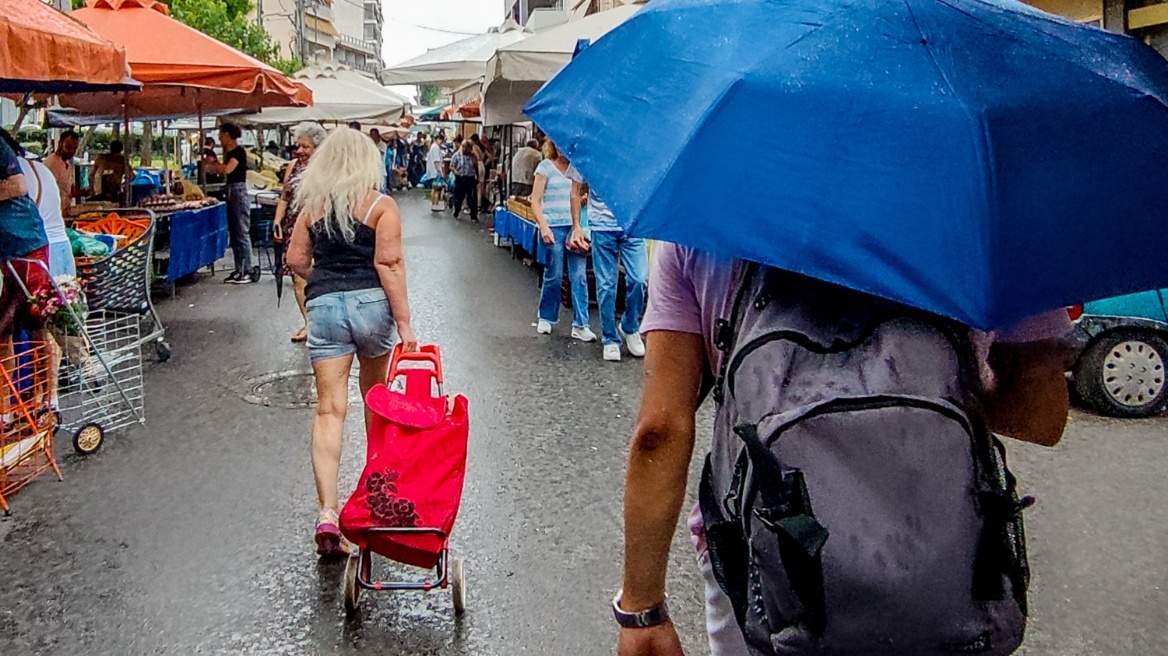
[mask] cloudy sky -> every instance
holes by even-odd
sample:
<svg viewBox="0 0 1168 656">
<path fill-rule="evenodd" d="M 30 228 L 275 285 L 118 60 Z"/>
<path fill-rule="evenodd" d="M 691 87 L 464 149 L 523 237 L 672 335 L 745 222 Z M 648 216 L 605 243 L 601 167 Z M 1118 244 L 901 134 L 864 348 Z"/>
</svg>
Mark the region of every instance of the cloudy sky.
<svg viewBox="0 0 1168 656">
<path fill-rule="evenodd" d="M 424 53 L 429 49 L 439 47 L 473 34 L 482 33 L 501 23 L 505 14 L 504 0 L 382 0 L 385 19 L 383 57 L 387 65 L 393 65 Z"/>
</svg>

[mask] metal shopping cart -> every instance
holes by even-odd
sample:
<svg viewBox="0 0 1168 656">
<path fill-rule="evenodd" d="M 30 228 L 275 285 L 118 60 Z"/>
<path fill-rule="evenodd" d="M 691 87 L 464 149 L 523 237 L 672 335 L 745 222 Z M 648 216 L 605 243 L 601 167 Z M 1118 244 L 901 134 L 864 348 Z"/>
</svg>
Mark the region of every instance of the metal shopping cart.
<svg viewBox="0 0 1168 656">
<path fill-rule="evenodd" d="M 77 334 L 60 336 L 62 356 L 57 373 L 57 411 L 55 425 L 73 433 L 73 446 L 78 453 L 89 454 L 99 449 L 107 432 L 145 421 L 142 367 L 142 344 L 141 315 L 92 307 L 83 317 L 66 301 L 62 309 L 72 315 Z M 5 262 L 10 274 L 27 298 L 34 297 L 13 264 L 18 262 L 47 271 L 46 265 L 38 260 L 15 259 Z M 56 281 L 51 281 L 52 291 L 65 301 L 65 297 Z"/>
<path fill-rule="evenodd" d="M 92 309 L 84 320 L 83 339 L 65 337 L 64 354 L 58 375 L 60 427 L 71 432 L 74 449 L 81 454 L 90 454 L 99 449 L 107 432 L 145 422 L 142 354 L 141 323 L 138 315 Z"/>
<path fill-rule="evenodd" d="M 78 261 L 78 275 L 83 281 L 90 310 L 107 312 L 119 315 L 134 315 L 149 326 L 144 335 L 139 337 L 140 344 L 154 343 L 158 360 L 163 363 L 171 357 L 170 345 L 165 341 L 165 329 L 152 302 L 150 291 L 154 237 L 156 218 L 152 210 L 129 208 L 109 210 L 123 219 L 150 221 L 147 230 L 105 257 L 90 261 Z"/>
</svg>

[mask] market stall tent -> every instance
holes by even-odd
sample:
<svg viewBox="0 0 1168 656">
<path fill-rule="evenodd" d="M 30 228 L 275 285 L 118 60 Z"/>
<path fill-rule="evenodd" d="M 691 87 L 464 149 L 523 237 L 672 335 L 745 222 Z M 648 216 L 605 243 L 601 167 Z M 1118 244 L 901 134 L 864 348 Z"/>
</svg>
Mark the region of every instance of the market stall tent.
<svg viewBox="0 0 1168 656">
<path fill-rule="evenodd" d="M 630 18 L 644 6 L 640 3 L 621 6 L 554 27 L 518 42 L 501 47 L 487 63 L 483 95 L 482 112 L 485 125 L 502 125 L 527 121 L 522 111 L 524 104 L 549 80 L 570 62 L 578 42 L 583 39 L 595 41 Z"/>
<path fill-rule="evenodd" d="M 448 113 L 452 111 L 452 107 L 448 105 L 440 105 L 431 107 L 419 108 L 416 117 L 416 121 L 421 122 L 435 122 L 448 118 Z"/>
<path fill-rule="evenodd" d="M 127 94 L 117 93 L 70 94 L 62 97 L 61 104 L 89 114 L 124 116 L 135 118 L 198 113 L 225 109 L 242 110 L 281 106 L 306 106 L 312 103 L 312 94 L 307 88 L 292 81 L 277 70 L 170 17 L 166 5 L 155 0 L 89 0 L 86 7 L 73 12 L 73 16 L 107 39 L 125 48 L 132 75 L 144 85 L 141 91 Z"/>
<path fill-rule="evenodd" d="M 385 87 L 343 65 L 327 62 L 307 68 L 294 74 L 293 78 L 310 89 L 315 100 L 312 106 L 300 108 L 274 108 L 266 109 L 257 114 L 237 117 L 237 122 L 246 125 L 261 126 L 290 125 L 305 121 L 314 121 L 324 123 L 345 123 L 357 121 L 363 124 L 390 124 L 400 119 L 409 105 L 409 101 Z"/>
<path fill-rule="evenodd" d="M 69 91 L 137 89 L 141 86 L 131 79 L 125 49 L 105 39 L 79 21 L 39 0 L 5 0 L 0 17 L 0 93 L 61 93 Z"/>
<path fill-rule="evenodd" d="M 389 85 L 426 84 L 447 87 L 456 87 L 482 77 L 485 65 L 499 48 L 521 41 L 534 33 L 509 18 L 501 25 L 484 34 L 476 35 L 430 51 L 418 57 L 385 69 L 382 73 L 382 82 Z"/>
</svg>

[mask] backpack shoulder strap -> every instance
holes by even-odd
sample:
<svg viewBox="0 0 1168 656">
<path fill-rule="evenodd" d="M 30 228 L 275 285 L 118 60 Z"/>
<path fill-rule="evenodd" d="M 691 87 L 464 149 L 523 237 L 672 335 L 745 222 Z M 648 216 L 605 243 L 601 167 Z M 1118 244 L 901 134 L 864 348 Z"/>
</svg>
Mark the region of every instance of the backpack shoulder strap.
<svg viewBox="0 0 1168 656">
<path fill-rule="evenodd" d="M 727 367 L 736 343 L 736 333 L 741 321 L 749 285 L 761 265 L 757 263 L 744 261 L 736 267 L 732 288 L 737 290 L 731 312 L 729 317 L 719 319 L 715 321 L 715 332 L 714 339 L 716 348 L 721 352 L 719 371 L 710 384 L 716 403 L 722 403 L 725 397 L 725 387 Z M 703 390 L 706 382 L 703 381 Z"/>
</svg>

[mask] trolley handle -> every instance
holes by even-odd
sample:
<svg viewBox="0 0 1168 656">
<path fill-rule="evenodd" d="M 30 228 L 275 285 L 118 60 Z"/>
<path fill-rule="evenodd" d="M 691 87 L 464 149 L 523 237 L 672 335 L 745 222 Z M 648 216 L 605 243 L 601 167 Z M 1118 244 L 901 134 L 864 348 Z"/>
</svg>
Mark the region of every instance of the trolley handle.
<svg viewBox="0 0 1168 656">
<path fill-rule="evenodd" d="M 437 382 L 441 386 L 444 380 L 443 375 L 440 350 L 436 344 L 428 344 L 420 345 L 418 352 L 407 353 L 403 352 L 402 344 L 398 343 L 394 348 L 387 378 L 391 381 L 395 379 L 401 369 L 400 365 L 405 362 L 416 362 L 430 364 L 433 368 L 433 374 Z"/>
<path fill-rule="evenodd" d="M 27 298 L 31 298 L 32 294 L 25 282 L 17 273 L 11 263 L 18 262 L 23 263 L 26 265 L 35 265 L 43 270 L 48 276 L 55 291 L 60 294 L 55 282 L 52 279 L 48 265 L 40 260 L 27 258 L 18 258 L 10 258 L 5 261 L 6 267 L 22 292 Z M 0 289 L 2 289 L 2 284 L 0 284 Z"/>
</svg>

